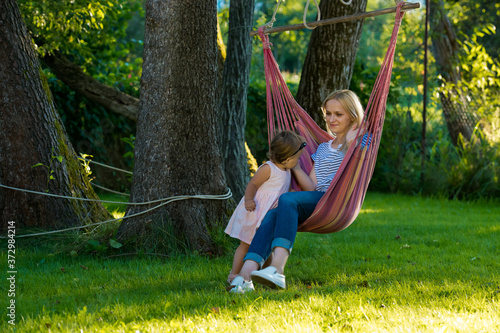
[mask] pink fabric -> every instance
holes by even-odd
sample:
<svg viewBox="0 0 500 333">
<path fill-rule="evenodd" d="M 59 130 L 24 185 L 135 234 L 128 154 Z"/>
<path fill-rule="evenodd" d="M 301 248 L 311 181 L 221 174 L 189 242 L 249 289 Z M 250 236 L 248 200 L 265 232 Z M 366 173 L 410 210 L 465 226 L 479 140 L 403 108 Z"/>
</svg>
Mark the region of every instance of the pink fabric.
<svg viewBox="0 0 500 333">
<path fill-rule="evenodd" d="M 384 60 L 378 75 L 365 111 L 364 126 L 360 126 L 357 134 L 358 140 L 366 134 L 371 137 L 371 144 L 367 147 L 363 147 L 359 144 L 351 144 L 340 167 L 328 190 L 318 204 L 311 217 L 299 226 L 299 231 L 305 231 L 317 233 L 329 233 L 339 231 L 349 226 L 356 218 L 361 208 L 369 182 L 373 173 L 380 141 L 385 114 L 386 101 L 388 95 L 398 33 L 402 18 L 405 14 L 400 10 L 404 2 L 398 4 L 395 22 L 389 46 Z M 263 44 L 264 64 L 266 79 L 266 86 L 268 125 L 268 138 L 270 143 L 275 133 L 276 129 L 296 131 L 306 139 L 307 145 L 301 157 L 299 162 L 303 170 L 309 173 L 312 167 L 311 154 L 315 153 L 319 143 L 329 141 L 332 137 L 318 126 L 310 116 L 298 104 L 293 97 L 286 84 L 271 51 L 268 36 L 263 33 L 263 26 L 258 31 Z M 292 185 L 295 190 L 300 189 L 292 178 Z"/>
<path fill-rule="evenodd" d="M 231 237 L 239 239 L 245 243 L 250 244 L 255 234 L 256 230 L 260 225 L 264 217 L 269 210 L 276 207 L 280 195 L 288 191 L 290 186 L 291 176 L 290 170 L 285 171 L 280 169 L 270 161 L 262 165 L 269 165 L 271 169 L 271 173 L 269 179 L 260 186 L 255 196 L 254 200 L 256 203 L 256 209 L 249 213 L 245 208 L 245 197 L 243 197 L 234 212 L 225 231 Z"/>
</svg>

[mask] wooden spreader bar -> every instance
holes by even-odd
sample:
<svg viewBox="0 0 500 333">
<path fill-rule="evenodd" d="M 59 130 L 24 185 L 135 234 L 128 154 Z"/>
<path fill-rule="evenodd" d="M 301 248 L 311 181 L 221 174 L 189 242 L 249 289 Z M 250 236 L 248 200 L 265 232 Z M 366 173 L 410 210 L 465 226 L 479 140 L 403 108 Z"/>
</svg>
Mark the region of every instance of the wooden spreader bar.
<svg viewBox="0 0 500 333">
<path fill-rule="evenodd" d="M 307 25 L 311 27 L 315 27 L 345 22 L 383 15 L 396 12 L 397 7 L 388 8 L 379 10 L 362 13 L 340 17 L 333 18 L 307 23 Z M 264 33 L 266 34 L 283 32 L 288 31 L 304 29 L 305 27 L 303 23 L 299 24 L 278 27 L 268 28 L 264 28 Z M 420 8 L 420 3 L 407 3 L 402 6 L 402 11 L 405 11 Z M 250 32 L 250 36 L 254 36 L 258 34 L 257 29 Z"/>
</svg>

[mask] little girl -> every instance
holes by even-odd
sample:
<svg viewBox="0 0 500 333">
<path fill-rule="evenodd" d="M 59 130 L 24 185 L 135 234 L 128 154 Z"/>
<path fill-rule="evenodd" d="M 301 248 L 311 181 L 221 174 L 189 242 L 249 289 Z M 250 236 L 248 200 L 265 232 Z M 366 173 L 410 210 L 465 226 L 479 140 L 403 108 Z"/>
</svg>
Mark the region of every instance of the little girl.
<svg viewBox="0 0 500 333">
<path fill-rule="evenodd" d="M 270 160 L 259 167 L 257 171 L 246 187 L 245 195 L 241 200 L 234 212 L 225 231 L 228 235 L 241 241 L 235 252 L 233 261 L 232 270 L 228 277 L 229 284 L 238 274 L 243 264 L 243 259 L 246 254 L 257 229 L 260 225 L 264 217 L 269 210 L 276 207 L 280 195 L 288 191 L 290 187 L 291 177 L 290 169 L 294 168 L 297 164 L 303 149 L 306 145 L 305 139 L 291 131 L 282 131 L 275 135 L 271 142 L 269 156 Z"/>
</svg>

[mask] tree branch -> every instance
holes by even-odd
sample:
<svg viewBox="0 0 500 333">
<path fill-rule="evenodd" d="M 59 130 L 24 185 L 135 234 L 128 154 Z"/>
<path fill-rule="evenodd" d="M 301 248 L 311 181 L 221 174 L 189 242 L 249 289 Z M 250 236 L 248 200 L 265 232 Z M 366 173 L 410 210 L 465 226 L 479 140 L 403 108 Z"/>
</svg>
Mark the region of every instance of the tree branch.
<svg viewBox="0 0 500 333">
<path fill-rule="evenodd" d="M 83 96 L 101 105 L 111 111 L 119 114 L 134 121 L 137 121 L 139 104 L 139 99 L 119 91 L 116 89 L 104 84 L 88 75 L 84 73 L 80 67 L 72 62 L 63 55 L 57 52 L 53 52 L 53 54 L 44 56 L 42 60 L 52 71 L 57 77 L 69 87 Z"/>
</svg>

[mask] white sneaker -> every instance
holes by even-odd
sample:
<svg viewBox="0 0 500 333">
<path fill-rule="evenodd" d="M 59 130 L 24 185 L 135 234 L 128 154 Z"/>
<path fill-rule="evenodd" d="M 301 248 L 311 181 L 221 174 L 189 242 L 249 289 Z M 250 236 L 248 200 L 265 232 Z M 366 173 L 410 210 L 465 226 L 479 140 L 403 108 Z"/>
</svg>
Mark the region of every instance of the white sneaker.
<svg viewBox="0 0 500 333">
<path fill-rule="evenodd" d="M 231 293 L 242 294 L 246 292 L 253 291 L 255 289 L 252 281 L 244 281 L 243 277 L 241 276 L 236 276 L 238 277 L 234 278 L 229 288 L 229 292 Z"/>
<path fill-rule="evenodd" d="M 285 276 L 281 274 L 277 273 L 277 271 L 275 267 L 270 266 L 266 268 L 258 271 L 253 271 L 251 274 L 252 280 L 256 282 L 264 285 L 274 289 L 277 287 L 284 289 L 286 288 Z"/>
</svg>

